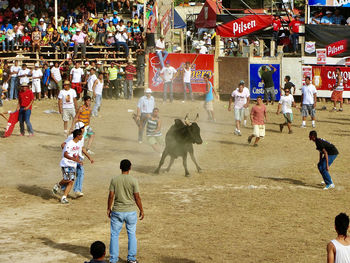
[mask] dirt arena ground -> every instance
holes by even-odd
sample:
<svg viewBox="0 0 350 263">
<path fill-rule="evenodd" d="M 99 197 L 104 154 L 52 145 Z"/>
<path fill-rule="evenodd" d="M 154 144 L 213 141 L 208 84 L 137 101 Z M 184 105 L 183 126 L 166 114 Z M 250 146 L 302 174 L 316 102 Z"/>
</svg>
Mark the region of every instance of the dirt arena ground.
<svg viewBox="0 0 350 263">
<path fill-rule="evenodd" d="M 138 261 L 148 263 L 158 262 L 171 263 L 214 262 L 326 262 L 326 242 L 335 237 L 334 218 L 339 212 L 348 212 L 349 198 L 346 194 L 350 186 L 348 167 L 349 153 L 349 114 L 350 108 L 347 104 L 343 113 L 317 112 L 317 130 L 321 136 L 337 145 L 340 155 L 330 170 L 337 188 L 330 191 L 322 191 L 321 180 L 316 164 L 319 156 L 314 144 L 307 138 L 312 125 L 309 120 L 307 129 L 300 129 L 300 113 L 295 110 L 294 134 L 280 133 L 278 125 L 283 119 L 282 115 L 276 116 L 276 105 L 268 107 L 268 118 L 266 137 L 257 148 L 247 145 L 247 137 L 251 132 L 251 126 L 242 129 L 243 137 L 233 135 L 233 113 L 227 111 L 227 102 L 216 102 L 214 106 L 217 119 L 216 123 L 207 122 L 202 102 L 163 104 L 157 99 L 163 121 L 163 135 L 176 118 L 183 118 L 187 112 L 194 117 L 196 112 L 200 114 L 199 124 L 204 143 L 195 147 L 196 158 L 204 171 L 200 174 L 196 173 L 194 164 L 189 159 L 190 178 L 185 178 L 181 159 L 176 160 L 170 173 L 152 174 L 160 159 L 148 144 L 137 144 L 137 131 L 128 109 L 135 109 L 136 99 L 132 101 L 103 101 L 100 117 L 92 120 L 92 126 L 97 134 L 93 147 L 95 164 L 85 163 L 84 198 L 72 200 L 69 205 L 61 205 L 58 199 L 51 194 L 52 185 L 61 179 L 59 164 L 61 156 L 60 144 L 64 141 L 62 122 L 58 114 L 45 114 L 44 110 L 56 109 L 56 101 L 43 101 L 35 104 L 32 115 L 32 122 L 35 132 L 34 138 L 20 137 L 18 125 L 10 138 L 0 140 L 1 175 L 0 180 L 0 262 L 83 262 L 89 258 L 89 245 L 96 240 L 102 240 L 109 248 L 109 221 L 106 215 L 106 208 L 109 183 L 112 176 L 119 173 L 119 161 L 124 158 L 129 158 L 133 164 L 132 174 L 139 180 L 146 219 L 137 223 Z M 122 262 L 126 262 L 127 250 L 127 236 L 124 228 L 120 237 L 120 255 Z M 2 111 L 15 109 L 15 103 L 6 103 Z M 1 131 L 6 126 L 3 118 L 0 122 Z"/>
</svg>

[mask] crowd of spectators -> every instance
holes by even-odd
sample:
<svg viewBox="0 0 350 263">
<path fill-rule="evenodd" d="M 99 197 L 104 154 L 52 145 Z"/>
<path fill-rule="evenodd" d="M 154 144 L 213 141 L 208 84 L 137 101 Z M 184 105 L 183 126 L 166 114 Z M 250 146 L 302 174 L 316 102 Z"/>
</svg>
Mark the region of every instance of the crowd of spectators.
<svg viewBox="0 0 350 263">
<path fill-rule="evenodd" d="M 346 20 L 345 18 L 341 13 L 341 9 L 335 9 L 334 12 L 330 9 L 326 9 L 328 10 L 317 10 L 313 12 L 309 22 L 311 24 L 330 25 L 350 25 L 350 18 L 349 16 Z"/>
<path fill-rule="evenodd" d="M 61 58 L 66 58 L 69 50 L 74 50 L 74 57 L 77 57 L 77 51 L 81 49 L 83 60 L 86 56 L 86 46 L 93 45 L 100 45 L 110 47 L 115 47 L 118 52 L 122 46 L 127 58 L 129 56 L 129 47 L 138 47 L 142 46 L 145 39 L 144 29 L 144 12 L 146 18 L 152 14 L 152 9 L 154 4 L 153 0 L 149 1 L 146 6 L 146 12 L 143 11 L 143 5 L 140 1 L 133 4 L 127 0 L 110 1 L 92 0 L 83 1 L 83 3 L 78 3 L 75 8 L 69 8 L 69 4 L 65 1 L 59 1 L 59 8 L 57 28 L 54 13 L 53 4 L 52 0 L 39 1 L 25 0 L 17 0 L 8 2 L 0 0 L 0 20 L 0 51 L 12 51 L 19 50 L 39 52 L 42 46 L 51 46 L 62 54 Z M 130 18 L 126 21 L 119 15 L 121 13 Z"/>
</svg>

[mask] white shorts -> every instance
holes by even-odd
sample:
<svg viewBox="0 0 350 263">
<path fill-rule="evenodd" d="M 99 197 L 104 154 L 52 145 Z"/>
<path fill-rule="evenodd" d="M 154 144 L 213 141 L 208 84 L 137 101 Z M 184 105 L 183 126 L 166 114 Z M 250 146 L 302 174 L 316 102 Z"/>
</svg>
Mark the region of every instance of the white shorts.
<svg viewBox="0 0 350 263">
<path fill-rule="evenodd" d="M 246 108 L 236 109 L 235 107 L 234 112 L 236 122 L 237 121 L 242 121 L 244 119 L 245 109 Z"/>
<path fill-rule="evenodd" d="M 264 137 L 265 135 L 265 125 L 253 125 L 253 135 L 256 137 Z"/>
<path fill-rule="evenodd" d="M 75 115 L 75 109 L 73 108 L 64 108 L 63 110 L 62 117 L 63 121 L 69 121 L 70 119 L 74 119 Z"/>
<path fill-rule="evenodd" d="M 41 84 L 40 80 L 33 80 L 32 85 L 32 92 L 35 93 L 40 93 L 41 91 Z"/>
</svg>

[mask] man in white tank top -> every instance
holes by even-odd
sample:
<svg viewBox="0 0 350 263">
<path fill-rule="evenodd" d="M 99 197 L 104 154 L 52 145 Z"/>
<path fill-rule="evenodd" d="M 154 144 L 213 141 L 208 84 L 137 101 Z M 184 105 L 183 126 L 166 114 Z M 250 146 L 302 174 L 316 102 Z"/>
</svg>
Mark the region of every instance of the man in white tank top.
<svg viewBox="0 0 350 263">
<path fill-rule="evenodd" d="M 349 226 L 349 218 L 345 213 L 341 213 L 335 217 L 335 229 L 338 235 L 337 238 L 330 241 L 327 246 L 327 263 L 350 263 L 350 239 L 347 235 L 347 231 Z"/>
</svg>

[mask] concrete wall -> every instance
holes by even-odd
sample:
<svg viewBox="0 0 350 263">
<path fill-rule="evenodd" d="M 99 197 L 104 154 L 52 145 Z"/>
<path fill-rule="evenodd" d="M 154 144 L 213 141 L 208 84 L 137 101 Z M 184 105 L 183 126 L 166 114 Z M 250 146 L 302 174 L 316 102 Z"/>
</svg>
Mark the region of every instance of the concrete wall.
<svg viewBox="0 0 350 263">
<path fill-rule="evenodd" d="M 283 80 L 285 76 L 288 75 L 291 77 L 291 82 L 293 82 L 294 83 L 296 87 L 296 91 L 295 95 L 301 95 L 302 79 L 302 69 L 301 71 L 302 65 L 302 58 L 284 57 L 282 58 L 281 73 L 281 82 L 283 86 L 284 84 Z"/>
</svg>

